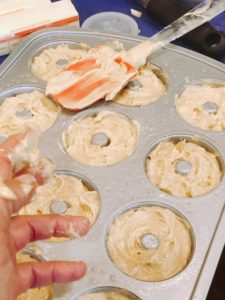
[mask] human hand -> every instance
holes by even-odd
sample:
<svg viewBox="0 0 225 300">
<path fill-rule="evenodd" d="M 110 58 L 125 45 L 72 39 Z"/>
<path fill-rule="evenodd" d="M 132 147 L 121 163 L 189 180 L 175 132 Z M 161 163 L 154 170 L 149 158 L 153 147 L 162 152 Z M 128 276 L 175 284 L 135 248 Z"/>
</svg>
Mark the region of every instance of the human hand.
<svg viewBox="0 0 225 300">
<path fill-rule="evenodd" d="M 35 192 L 37 186 L 43 183 L 47 176 L 46 170 L 48 168 L 46 160 L 37 161 L 37 157 L 35 150 L 37 137 L 35 132 L 31 128 L 26 130 L 9 138 L 0 145 L 0 280 L 0 300 L 15 300 L 18 295 L 30 288 L 38 287 L 59 282 L 67 282 L 79 279 L 86 273 L 86 265 L 82 262 L 55 262 L 57 261 L 45 262 L 25 263 L 18 265 L 16 263 L 16 252 L 24 248 L 30 242 L 38 240 L 47 239 L 53 236 L 59 237 L 64 236 L 68 236 L 72 230 L 80 235 L 86 234 L 89 228 L 89 222 L 86 218 L 80 217 L 52 215 L 34 216 L 19 216 L 11 217 L 12 213 L 16 212 L 29 201 Z M 29 148 L 32 148 L 30 152 Z"/>
</svg>

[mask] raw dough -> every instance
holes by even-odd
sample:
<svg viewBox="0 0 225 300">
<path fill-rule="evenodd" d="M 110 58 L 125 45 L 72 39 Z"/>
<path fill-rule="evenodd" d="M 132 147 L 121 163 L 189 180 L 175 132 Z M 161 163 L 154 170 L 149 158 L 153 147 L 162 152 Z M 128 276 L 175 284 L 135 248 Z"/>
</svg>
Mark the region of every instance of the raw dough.
<svg viewBox="0 0 225 300">
<path fill-rule="evenodd" d="M 166 86 L 162 79 L 156 75 L 161 71 L 153 65 L 148 64 L 145 66 L 140 68 L 138 75 L 133 80 L 137 80 L 141 83 L 142 87 L 137 90 L 133 90 L 127 87 L 126 87 L 118 94 L 114 100 L 119 103 L 130 106 L 142 106 L 157 101 L 161 97 L 166 94 Z"/>
<path fill-rule="evenodd" d="M 54 175 L 47 183 L 42 186 L 38 187 L 37 191 L 31 202 L 22 208 L 18 213 L 22 215 L 26 214 L 30 215 L 51 214 L 50 206 L 53 200 L 60 200 L 64 201 L 68 204 L 68 208 L 64 214 L 67 215 L 82 216 L 87 217 L 92 225 L 96 221 L 100 208 L 100 197 L 97 191 L 89 190 L 85 184 L 79 179 L 73 176 L 61 174 L 62 175 Z M 63 240 L 63 238 L 52 238 L 51 241 L 59 241 Z M 71 232 L 72 238 L 76 237 L 75 233 Z"/>
<path fill-rule="evenodd" d="M 89 49 L 87 45 L 83 44 L 78 45 L 78 48 L 71 48 L 67 45 L 65 44 L 61 44 L 54 48 L 49 48 L 42 51 L 41 54 L 35 57 L 31 66 L 31 69 L 35 76 L 36 76 L 41 79 L 46 81 L 59 74 L 64 68 L 57 65 L 57 60 L 58 62 L 61 58 L 62 59 L 68 60 L 68 64 L 72 64 L 73 63 L 78 59 L 83 58 L 87 53 L 88 49 Z"/>
<path fill-rule="evenodd" d="M 146 169 L 149 179 L 161 190 L 172 195 L 182 197 L 193 197 L 205 194 L 218 186 L 221 179 L 221 172 L 219 163 L 216 154 L 209 152 L 203 147 L 194 143 L 183 140 L 177 143 L 171 141 L 161 142 L 149 155 L 146 161 Z M 186 175 L 182 175 L 176 172 L 176 163 L 181 160 L 188 161 L 191 165 L 191 171 Z"/>
<path fill-rule="evenodd" d="M 187 87 L 181 95 L 176 101 L 176 107 L 178 112 L 186 122 L 194 126 L 205 130 L 216 131 L 225 131 L 225 86 L 205 83 L 201 85 L 192 85 Z M 206 102 L 212 102 L 216 104 L 218 108 L 217 113 L 213 114 L 205 110 L 203 106 Z"/>
<path fill-rule="evenodd" d="M 52 300 L 53 298 L 53 290 L 52 286 L 47 286 L 45 287 L 38 288 L 32 289 L 30 289 L 26 292 L 17 297 L 17 300 Z M 39 261 L 35 259 L 30 256 L 30 255 L 19 252 L 16 256 L 17 262 L 18 264 L 26 262 L 36 262 Z"/>
<path fill-rule="evenodd" d="M 23 127 L 29 123 L 33 123 L 38 125 L 43 133 L 45 131 L 49 128 L 54 124 L 61 110 L 59 106 L 49 99 L 42 93 L 37 91 L 34 91 L 29 93 L 19 94 L 15 96 L 5 98 L 3 102 L 0 106 L 0 135 L 6 136 L 14 134 L 20 131 Z M 21 113 L 25 109 L 29 110 L 32 115 L 25 117 L 18 115 L 19 111 Z"/>
<path fill-rule="evenodd" d="M 138 298 L 137 297 L 129 296 L 120 292 L 116 291 L 117 292 L 111 291 L 106 291 L 102 292 L 97 292 L 85 295 L 82 296 L 77 299 L 80 300 L 138 300 Z"/>
<path fill-rule="evenodd" d="M 127 158 L 132 155 L 136 147 L 138 141 L 140 128 L 139 123 L 136 121 L 128 119 L 126 116 L 116 112 L 103 110 L 103 111 L 74 120 L 63 133 L 62 140 L 63 138 L 63 146 L 65 150 L 73 159 L 82 163 L 94 166 L 100 166 L 111 165 Z M 100 146 L 92 143 L 92 138 L 97 133 L 104 133 L 109 139 L 109 144 L 105 146 Z"/>
<path fill-rule="evenodd" d="M 185 268 L 189 261 L 192 253 L 192 241 L 190 227 L 186 221 L 168 209 L 155 206 L 145 206 L 133 209 L 122 214 L 115 220 L 108 233 L 107 245 L 110 257 L 117 267 L 123 272 L 134 279 L 146 281 L 159 281 L 167 279 L 177 274 Z M 143 247 L 141 241 L 146 234 L 153 234 L 159 239 L 159 247 L 155 249 L 148 249 Z"/>
</svg>

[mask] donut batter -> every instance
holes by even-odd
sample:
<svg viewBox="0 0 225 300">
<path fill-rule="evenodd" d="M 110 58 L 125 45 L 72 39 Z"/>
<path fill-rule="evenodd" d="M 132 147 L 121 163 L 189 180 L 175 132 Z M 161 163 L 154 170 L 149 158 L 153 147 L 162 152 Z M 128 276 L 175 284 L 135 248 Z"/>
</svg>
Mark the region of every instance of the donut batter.
<svg viewBox="0 0 225 300">
<path fill-rule="evenodd" d="M 52 286 L 47 286 L 45 287 L 38 288 L 32 289 L 30 289 L 24 293 L 17 297 L 17 300 L 52 300 L 53 298 L 53 290 Z M 35 259 L 30 256 L 30 255 L 19 252 L 16 256 L 17 262 L 18 264 L 26 262 L 36 262 L 39 261 Z"/>
<path fill-rule="evenodd" d="M 59 106 L 49 99 L 42 93 L 38 91 L 32 91 L 34 92 L 20 94 L 13 96 L 5 98 L 3 102 L 0 106 L 0 135 L 6 136 L 14 134 L 20 131 L 23 127 L 29 123 L 33 123 L 38 125 L 43 133 L 45 131 L 49 128 L 54 124 L 61 110 Z"/>
<path fill-rule="evenodd" d="M 46 81 L 57 75 L 68 65 L 85 56 L 88 50 L 88 46 L 84 44 L 80 44 L 77 48 L 71 48 L 66 44 L 61 44 L 54 48 L 49 48 L 42 51 L 41 54 L 35 57 L 31 66 L 31 69 L 35 76 L 41 79 Z M 60 63 L 64 61 L 64 64 Z"/>
<path fill-rule="evenodd" d="M 86 117 L 82 117 L 73 121 L 63 133 L 62 138 L 64 150 L 75 160 L 88 165 L 99 166 L 111 165 L 127 158 L 132 155 L 136 147 L 139 136 L 140 127 L 138 122 L 128 118 L 122 114 L 111 111 L 103 110 L 99 112 L 87 115 Z M 93 142 L 93 137 L 100 133 L 106 138 L 106 143 L 98 145 Z"/>
<path fill-rule="evenodd" d="M 136 297 L 131 296 L 126 294 L 124 294 L 118 291 L 105 291 L 103 292 L 97 292 L 89 294 L 84 295 L 78 298 L 78 300 L 138 300 L 138 298 Z"/>
<path fill-rule="evenodd" d="M 177 143 L 170 141 L 161 142 L 148 156 L 146 163 L 146 169 L 149 179 L 161 190 L 169 194 L 180 197 L 193 197 L 205 194 L 218 186 L 221 179 L 221 170 L 216 154 L 209 152 L 203 147 L 194 143 L 183 140 Z M 181 174 L 176 171 L 176 164 L 181 161 L 189 162 L 191 167 L 189 173 L 185 175 Z"/>
<path fill-rule="evenodd" d="M 205 130 L 216 131 L 225 131 L 225 85 L 209 84 L 205 83 L 200 85 L 192 85 L 187 87 L 181 95 L 176 101 L 176 107 L 178 112 L 185 121 L 190 124 L 194 126 Z M 213 103 L 217 110 L 213 111 L 207 110 L 207 103 Z"/>
<path fill-rule="evenodd" d="M 134 83 L 137 79 L 140 84 L 139 88 L 136 89 L 134 85 L 133 89 L 132 86 L 129 88 L 130 83 L 115 97 L 114 101 L 118 102 L 118 103 L 130 106 L 142 106 L 157 101 L 161 97 L 166 94 L 166 86 L 164 80 L 162 80 L 163 76 L 161 75 L 159 78 L 160 70 L 156 67 L 152 65 L 148 64 L 142 67 L 141 67 L 138 74 L 133 81 Z"/>
<path fill-rule="evenodd" d="M 33 198 L 31 202 L 22 208 L 18 213 L 22 215 L 26 214 L 30 215 L 51 214 L 51 206 L 52 202 L 56 200 L 65 201 L 68 207 L 64 213 L 62 213 L 66 215 L 83 216 L 89 219 L 91 226 L 96 221 L 100 208 L 100 197 L 97 191 L 88 189 L 88 187 L 79 179 L 73 176 L 61 174 L 62 175 L 54 175 L 51 180 L 42 186 L 38 187 L 36 193 Z M 51 241 L 61 240 L 64 238 L 52 238 Z M 75 233 L 71 232 L 72 238 L 76 237 Z"/>
<path fill-rule="evenodd" d="M 109 230 L 107 244 L 109 254 L 112 260 L 121 271 L 134 279 L 146 281 L 159 281 L 167 279 L 177 274 L 183 270 L 189 262 L 192 252 L 192 246 L 191 229 L 188 223 L 170 210 L 156 206 L 144 206 L 137 208 L 131 209 L 117 217 Z M 152 249 L 148 249 L 142 246 L 142 238 L 148 234 L 153 234 L 159 239 L 159 247 Z"/>
</svg>

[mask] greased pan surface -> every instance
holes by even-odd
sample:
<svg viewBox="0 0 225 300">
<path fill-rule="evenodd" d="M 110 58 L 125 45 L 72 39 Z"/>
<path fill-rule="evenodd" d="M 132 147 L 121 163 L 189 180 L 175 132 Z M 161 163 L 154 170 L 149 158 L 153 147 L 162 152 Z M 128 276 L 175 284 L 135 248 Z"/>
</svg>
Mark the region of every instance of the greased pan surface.
<svg viewBox="0 0 225 300">
<path fill-rule="evenodd" d="M 111 102 L 106 103 L 100 102 L 94 106 L 78 113 L 62 111 L 54 125 L 44 133 L 41 143 L 41 149 L 42 155 L 49 155 L 56 163 L 57 169 L 65 172 L 69 171 L 84 177 L 96 186 L 101 198 L 101 208 L 97 220 L 86 237 L 57 243 L 41 242 L 36 243 L 44 258 L 48 260 L 56 259 L 83 260 L 88 263 L 88 273 L 82 280 L 68 285 L 55 286 L 55 299 L 69 299 L 73 300 L 87 291 L 104 287 L 115 287 L 127 290 L 143 300 L 160 299 L 187 299 L 191 298 L 206 257 L 223 209 L 225 182 L 223 177 L 218 187 L 207 194 L 191 198 L 176 197 L 162 192 L 151 183 L 145 172 L 145 161 L 150 150 L 154 148 L 157 143 L 168 138 L 173 139 L 179 137 L 197 141 L 219 154 L 222 171 L 225 158 L 225 132 L 210 132 L 193 127 L 186 123 L 176 111 L 175 102 L 175 97 L 189 84 L 201 81 L 225 82 L 225 69 L 224 65 L 206 57 L 171 44 L 151 55 L 150 62 L 160 68 L 168 75 L 168 89 L 166 95 L 154 103 L 141 107 L 130 107 Z M 137 206 L 157 205 L 170 208 L 185 218 L 191 226 L 193 234 L 193 255 L 187 267 L 174 277 L 160 282 L 148 282 L 136 280 L 126 275 L 119 270 L 110 259 L 106 246 L 107 232 L 113 221 L 120 213 Z M 84 116 L 104 109 L 115 111 L 139 122 L 140 126 L 140 137 L 134 153 L 127 159 L 113 165 L 101 167 L 88 166 L 74 161 L 63 151 L 61 135 L 69 121 L 80 116 Z M 92 46 L 112 41 L 118 39 L 124 44 L 125 48 L 130 48 L 145 39 L 139 37 L 125 37 L 93 32 L 78 31 L 74 32 L 63 29 L 51 29 L 36 33 L 24 41 L 2 65 L 0 69 L 0 100 L 11 94 L 21 93 L 35 89 L 39 90 L 45 88 L 45 82 L 35 77 L 32 73 L 30 67 L 33 58 L 44 49 L 66 43 L 73 47 L 82 42 Z"/>
</svg>

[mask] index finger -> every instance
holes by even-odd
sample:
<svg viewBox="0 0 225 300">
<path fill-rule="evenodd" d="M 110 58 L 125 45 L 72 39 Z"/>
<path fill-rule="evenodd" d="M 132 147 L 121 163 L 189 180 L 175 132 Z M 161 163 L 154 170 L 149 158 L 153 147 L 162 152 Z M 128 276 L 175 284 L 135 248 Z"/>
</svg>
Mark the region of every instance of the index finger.
<svg viewBox="0 0 225 300">
<path fill-rule="evenodd" d="M 13 239 L 16 251 L 17 251 L 25 247 L 28 243 L 33 242 L 39 240 L 43 240 L 48 239 L 54 236 L 57 237 L 82 236 L 86 234 L 89 230 L 90 224 L 89 220 L 84 217 L 69 216 L 55 215 L 41 215 L 37 216 L 33 215 L 32 216 L 27 215 L 23 216 L 17 216 L 12 218 L 10 226 L 10 233 Z"/>
</svg>

